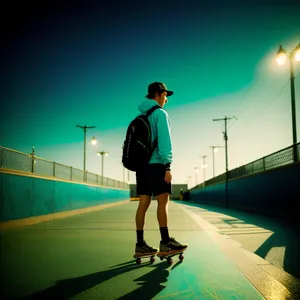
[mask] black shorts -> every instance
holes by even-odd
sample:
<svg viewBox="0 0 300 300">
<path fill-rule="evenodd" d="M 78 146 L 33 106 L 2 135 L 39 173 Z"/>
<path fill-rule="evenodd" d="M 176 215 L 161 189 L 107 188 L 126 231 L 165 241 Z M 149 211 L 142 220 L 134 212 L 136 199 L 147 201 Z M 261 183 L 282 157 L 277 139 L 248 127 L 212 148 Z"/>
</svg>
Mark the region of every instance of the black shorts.
<svg viewBox="0 0 300 300">
<path fill-rule="evenodd" d="M 136 172 L 137 195 L 143 195 L 156 196 L 165 193 L 172 193 L 171 183 L 167 183 L 164 181 L 165 175 L 166 170 L 164 164 L 150 164 L 142 170 Z"/>
</svg>

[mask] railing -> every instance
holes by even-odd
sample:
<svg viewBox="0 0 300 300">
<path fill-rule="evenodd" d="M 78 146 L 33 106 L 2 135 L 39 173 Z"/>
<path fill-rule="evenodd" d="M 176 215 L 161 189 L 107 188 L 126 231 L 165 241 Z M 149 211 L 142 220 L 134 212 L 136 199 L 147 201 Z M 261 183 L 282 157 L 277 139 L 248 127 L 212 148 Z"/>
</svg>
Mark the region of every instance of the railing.
<svg viewBox="0 0 300 300">
<path fill-rule="evenodd" d="M 276 168 L 294 163 L 295 156 L 300 158 L 300 143 L 295 145 L 296 156 L 293 152 L 294 147 L 293 145 L 283 149 L 264 157 L 234 169 L 228 171 L 228 180 L 229 180 L 249 175 L 267 171 Z M 226 181 L 226 172 L 221 174 L 202 183 L 192 188 L 191 190 L 216 184 L 221 183 Z"/>
<path fill-rule="evenodd" d="M 129 184 L 127 183 L 107 178 L 97 174 L 92 173 L 78 169 L 58 163 L 54 162 L 29 154 L 27 154 L 14 150 L 0 146 L 0 169 L 14 170 L 38 175 L 48 177 L 77 182 L 92 184 L 109 187 L 125 189 L 129 189 Z"/>
</svg>

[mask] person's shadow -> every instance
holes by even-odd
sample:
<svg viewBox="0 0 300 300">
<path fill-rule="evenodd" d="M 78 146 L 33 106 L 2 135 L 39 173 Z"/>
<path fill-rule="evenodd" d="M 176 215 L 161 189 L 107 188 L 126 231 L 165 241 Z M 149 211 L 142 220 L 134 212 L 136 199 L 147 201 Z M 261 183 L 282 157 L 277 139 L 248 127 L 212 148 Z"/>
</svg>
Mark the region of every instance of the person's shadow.
<svg viewBox="0 0 300 300">
<path fill-rule="evenodd" d="M 141 287 L 117 299 L 137 299 L 139 298 L 148 299 L 152 298 L 165 288 L 162 283 L 166 282 L 169 275 L 169 266 L 166 261 L 156 264 L 144 263 L 140 266 L 136 266 L 135 260 L 132 260 L 119 265 L 113 266 L 106 270 L 79 277 L 66 279 L 57 281 L 54 285 L 46 289 L 20 299 L 32 300 L 35 299 L 68 299 L 100 284 L 105 281 L 124 273 L 145 266 L 151 266 L 153 270 L 133 280 L 137 282 L 142 281 Z M 175 268 L 179 264 L 175 264 L 172 268 Z M 99 294 L 99 299 L 102 297 Z"/>
<path fill-rule="evenodd" d="M 122 299 L 122 300 L 129 299 L 152 299 L 160 292 L 166 287 L 161 284 L 166 282 L 169 275 L 170 270 L 168 270 L 169 266 L 165 260 L 161 263 L 156 265 L 155 266 L 154 270 L 139 277 L 133 280 L 137 282 L 142 281 L 139 284 L 141 287 L 117 299 L 119 300 Z M 171 270 L 180 265 L 182 261 L 179 261 L 171 267 Z"/>
</svg>

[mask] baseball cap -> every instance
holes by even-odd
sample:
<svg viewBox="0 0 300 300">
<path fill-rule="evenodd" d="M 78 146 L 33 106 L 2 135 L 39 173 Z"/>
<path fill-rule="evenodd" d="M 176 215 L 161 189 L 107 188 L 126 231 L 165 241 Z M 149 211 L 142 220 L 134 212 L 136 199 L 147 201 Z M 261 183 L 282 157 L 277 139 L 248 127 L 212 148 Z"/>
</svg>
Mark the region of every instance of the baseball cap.
<svg viewBox="0 0 300 300">
<path fill-rule="evenodd" d="M 157 92 L 161 92 L 165 91 L 167 92 L 167 96 L 170 96 L 174 94 L 174 92 L 167 89 L 166 85 L 164 83 L 160 82 L 154 82 L 150 84 L 149 83 L 148 90 L 148 95 L 153 95 Z"/>
</svg>

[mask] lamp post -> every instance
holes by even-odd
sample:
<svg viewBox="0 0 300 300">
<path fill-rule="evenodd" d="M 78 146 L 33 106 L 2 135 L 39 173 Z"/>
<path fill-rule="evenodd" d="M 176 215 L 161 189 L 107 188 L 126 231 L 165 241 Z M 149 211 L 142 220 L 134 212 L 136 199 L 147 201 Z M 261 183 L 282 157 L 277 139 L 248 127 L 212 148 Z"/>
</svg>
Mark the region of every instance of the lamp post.
<svg viewBox="0 0 300 300">
<path fill-rule="evenodd" d="M 196 187 L 198 183 L 198 179 L 199 167 L 195 167 L 195 179 Z"/>
<path fill-rule="evenodd" d="M 96 126 L 89 126 L 83 125 L 85 126 L 76 125 L 76 127 L 78 127 L 82 129 L 83 129 L 84 133 L 84 154 L 83 163 L 84 177 L 85 179 L 86 165 L 86 131 L 89 129 L 96 128 Z M 94 136 L 91 142 L 92 144 L 93 145 L 97 144 L 97 141 Z"/>
<path fill-rule="evenodd" d="M 192 177 L 191 176 L 187 176 L 187 185 L 189 186 L 190 181 Z"/>
<path fill-rule="evenodd" d="M 207 166 L 205 161 L 207 156 L 205 154 L 203 157 L 202 155 L 203 161 L 202 167 L 203 169 L 203 176 L 204 182 L 203 180 L 203 185 L 205 188 L 205 179 L 206 181 L 205 172 L 206 166 Z"/>
<path fill-rule="evenodd" d="M 289 59 L 290 63 L 290 80 L 291 100 L 292 122 L 293 145 L 293 152 L 294 162 L 297 162 L 299 158 L 298 159 L 297 147 L 296 149 L 297 140 L 296 119 L 296 115 L 295 94 L 295 81 L 294 68 L 293 61 L 295 58 L 295 61 L 300 61 L 300 42 L 288 55 L 286 52 L 282 47 L 281 44 L 278 51 L 277 52 L 276 60 L 279 65 L 283 65 L 285 62 L 287 57 Z"/>
<path fill-rule="evenodd" d="M 218 148 L 225 148 L 222 146 L 210 146 L 212 149 L 213 165 L 213 179 L 215 176 L 215 158 L 214 154 L 217 152 Z"/>
<path fill-rule="evenodd" d="M 100 155 L 102 156 L 101 173 L 102 181 L 102 186 L 103 184 L 103 178 L 104 172 L 103 174 L 104 166 L 104 156 L 108 156 L 109 152 L 101 151 L 97 153 L 97 156 L 101 156 Z"/>
<path fill-rule="evenodd" d="M 122 163 L 121 163 L 123 171 L 123 183 L 125 183 L 125 168 Z"/>
</svg>

